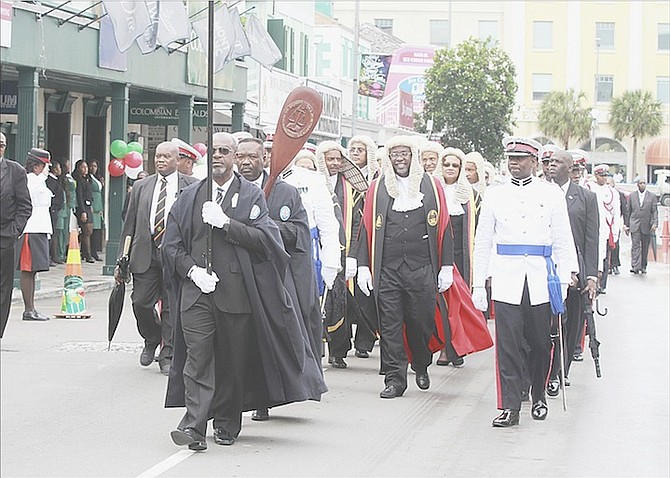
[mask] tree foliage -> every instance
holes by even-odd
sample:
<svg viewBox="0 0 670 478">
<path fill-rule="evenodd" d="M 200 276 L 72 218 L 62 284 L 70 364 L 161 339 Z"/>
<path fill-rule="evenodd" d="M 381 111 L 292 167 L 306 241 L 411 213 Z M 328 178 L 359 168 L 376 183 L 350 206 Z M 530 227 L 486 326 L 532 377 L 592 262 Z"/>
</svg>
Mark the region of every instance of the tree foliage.
<svg viewBox="0 0 670 478">
<path fill-rule="evenodd" d="M 442 140 L 443 144 L 459 148 L 466 152 L 476 150 L 491 161 L 502 156 L 502 137 L 511 133 L 513 124 L 512 115 L 517 87 L 515 80 L 515 67 L 506 52 L 488 42 L 472 38 L 459 44 L 454 48 L 446 48 L 436 52 L 433 65 L 426 73 L 426 100 L 423 114 L 424 124 L 427 119 L 434 119 L 433 131 L 443 131 Z"/>
<path fill-rule="evenodd" d="M 628 173 L 638 172 L 637 159 L 637 143 L 639 139 L 649 136 L 657 135 L 661 130 L 663 120 L 660 102 L 654 100 L 651 92 L 639 90 L 625 91 L 621 96 L 612 99 L 610 110 L 609 124 L 612 129 L 617 140 L 621 140 L 625 137 L 631 137 L 633 141 L 632 170 Z"/>
<path fill-rule="evenodd" d="M 539 128 L 546 136 L 559 139 L 565 149 L 569 149 L 570 140 L 574 138 L 579 141 L 589 138 L 592 121 L 591 108 L 582 105 L 587 99 L 583 92 L 577 93 L 573 88 L 566 91 L 554 91 L 548 94 L 542 101 L 538 118 Z"/>
</svg>

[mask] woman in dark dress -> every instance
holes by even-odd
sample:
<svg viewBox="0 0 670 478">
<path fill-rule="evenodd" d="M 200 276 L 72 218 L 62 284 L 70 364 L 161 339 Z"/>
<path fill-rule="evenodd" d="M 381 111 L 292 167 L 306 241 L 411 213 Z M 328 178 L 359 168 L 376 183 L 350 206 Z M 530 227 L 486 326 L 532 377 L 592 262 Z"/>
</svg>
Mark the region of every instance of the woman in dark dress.
<svg viewBox="0 0 670 478">
<path fill-rule="evenodd" d="M 93 197 L 91 181 L 89 174 L 88 164 L 84 160 L 80 160 L 76 163 L 73 175 L 76 182 L 76 192 L 77 204 L 76 213 L 78 224 L 81 230 L 80 237 L 81 253 L 83 260 L 89 263 L 95 262 L 91 255 L 91 237 L 93 229 L 93 210 L 92 212 Z"/>
</svg>

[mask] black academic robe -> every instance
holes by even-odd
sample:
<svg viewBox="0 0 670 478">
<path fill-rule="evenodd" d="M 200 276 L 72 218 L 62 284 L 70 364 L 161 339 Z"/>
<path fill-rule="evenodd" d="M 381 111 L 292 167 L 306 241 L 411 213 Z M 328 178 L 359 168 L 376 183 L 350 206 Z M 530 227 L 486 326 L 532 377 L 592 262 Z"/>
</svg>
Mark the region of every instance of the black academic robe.
<svg viewBox="0 0 670 478">
<path fill-rule="evenodd" d="M 289 270 L 293 281 L 287 280 L 285 284 L 292 294 L 294 293 L 299 305 L 299 310 L 308 335 L 314 356 L 321 357 L 323 346 L 323 326 L 319 303 L 319 299 L 312 259 L 311 238 L 307 214 L 305 210 L 299 193 L 296 188 L 280 179 L 276 180 L 267 198 L 267 202 L 269 214 L 279 228 L 286 252 L 290 255 Z M 264 173 L 263 187 L 266 183 L 268 174 Z"/>
<path fill-rule="evenodd" d="M 264 235 L 264 253 L 251 253 L 240 245 L 234 244 L 256 325 L 256 335 L 264 372 L 262 377 L 249 377 L 264 381 L 268 396 L 244 404 L 244 410 L 255 409 L 261 404 L 271 407 L 306 400 L 320 400 L 322 394 L 327 391 L 319 360 L 314 356 L 304 327 L 296 312 L 289 294 L 282 283 L 287 271 L 289 256 L 284 250 L 278 227 L 269 217 L 266 202 L 261 190 L 236 174 L 240 184 L 238 203 L 230 215 L 231 219 L 259 229 Z M 199 189 L 206 186 L 206 179 L 190 186 L 184 190 L 171 209 L 162 246 L 164 265 L 164 276 L 168 278 L 173 300 L 178 300 L 182 283 L 190 279 L 178 276 L 174 259 L 178 247 L 191 251 L 193 216 L 201 213 L 193 209 Z M 170 372 L 165 407 L 184 407 L 183 367 L 186 359 L 186 350 L 179 314 L 175 316 L 173 365 Z M 181 310 L 178 304 L 170 304 L 174 311 Z"/>
</svg>

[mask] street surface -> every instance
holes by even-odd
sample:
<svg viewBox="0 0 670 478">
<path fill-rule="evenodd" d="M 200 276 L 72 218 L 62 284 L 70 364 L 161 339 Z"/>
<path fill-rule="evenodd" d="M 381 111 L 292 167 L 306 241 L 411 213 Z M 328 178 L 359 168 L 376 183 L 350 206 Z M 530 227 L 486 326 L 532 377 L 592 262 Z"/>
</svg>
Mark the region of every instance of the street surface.
<svg viewBox="0 0 670 478">
<path fill-rule="evenodd" d="M 375 349 L 370 359 L 347 358 L 348 370 L 325 369 L 329 391 L 320 403 L 300 403 L 272 410 L 270 422 L 252 422 L 246 413 L 241 435 L 233 447 L 216 446 L 208 429 L 208 451 L 196 453 L 174 446 L 168 435 L 182 417 L 182 409 L 163 409 L 166 380 L 155 364 L 145 369 L 139 365 L 140 341 L 128 299 L 111 351 L 107 352 L 107 291 L 87 294 L 87 306 L 93 317 L 87 320 L 54 320 L 44 323 L 21 321 L 22 304 L 14 304 L 1 351 L 1 477 L 270 476 L 391 476 L 395 477 L 456 476 L 669 477 L 669 342 L 670 294 L 669 265 L 651 262 L 647 276 L 629 274 L 629 239 L 623 238 L 621 275 L 610 278 L 607 295 L 600 298 L 600 308 L 610 310 L 606 317 L 596 317 L 601 349 L 602 378 L 597 380 L 587 347 L 584 362 L 573 364 L 567 414 L 562 411 L 560 398 L 549 401 L 549 415 L 545 422 L 532 421 L 528 402 L 523 407 L 520 426 L 509 429 L 493 429 L 490 422 L 496 415 L 493 349 L 466 358 L 465 368 L 430 366 L 431 388 L 426 392 L 417 389 L 411 371 L 406 395 L 393 401 L 378 398 L 384 380 L 378 374 L 379 349 Z M 37 308 L 51 315 L 59 310 L 59 299 L 38 300 Z"/>
</svg>

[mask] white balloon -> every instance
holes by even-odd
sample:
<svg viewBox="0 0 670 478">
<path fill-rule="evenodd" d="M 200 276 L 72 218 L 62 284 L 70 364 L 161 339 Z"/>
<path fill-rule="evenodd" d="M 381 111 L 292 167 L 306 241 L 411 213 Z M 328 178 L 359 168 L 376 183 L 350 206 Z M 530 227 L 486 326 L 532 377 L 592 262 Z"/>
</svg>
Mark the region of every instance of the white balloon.
<svg viewBox="0 0 670 478">
<path fill-rule="evenodd" d="M 133 168 L 126 166 L 125 171 L 126 176 L 130 179 L 136 179 L 141 171 L 143 170 L 143 165 Z"/>
</svg>

